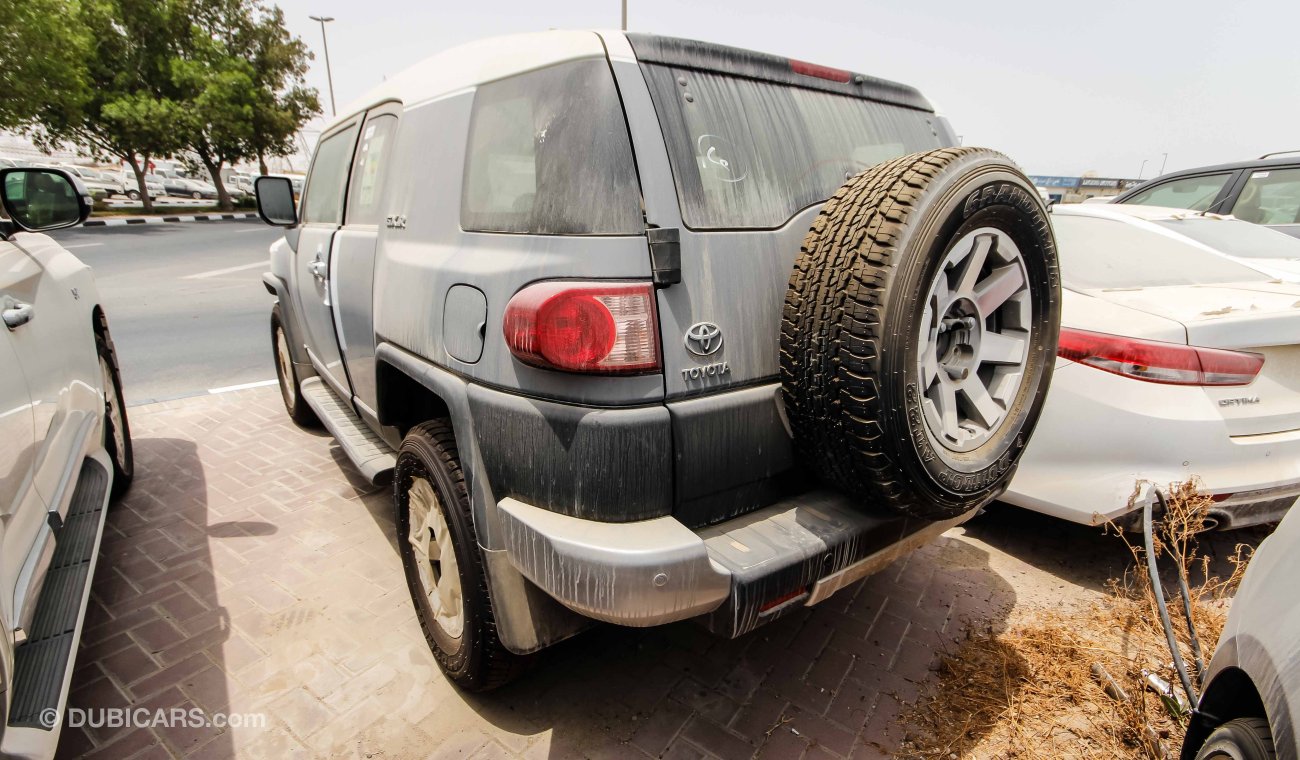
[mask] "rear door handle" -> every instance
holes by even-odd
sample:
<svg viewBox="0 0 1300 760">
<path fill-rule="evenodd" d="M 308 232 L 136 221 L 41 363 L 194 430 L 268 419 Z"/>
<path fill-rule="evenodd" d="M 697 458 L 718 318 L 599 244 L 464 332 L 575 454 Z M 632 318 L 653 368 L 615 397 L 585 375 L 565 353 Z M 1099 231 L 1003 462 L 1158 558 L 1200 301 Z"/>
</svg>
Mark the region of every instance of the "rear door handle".
<svg viewBox="0 0 1300 760">
<path fill-rule="evenodd" d="M 31 321 L 34 317 L 34 308 L 31 304 L 20 302 L 10 299 L 6 299 L 5 307 L 3 310 L 3 321 L 8 329 L 13 330 Z"/>
<path fill-rule="evenodd" d="M 309 264 L 309 270 L 313 276 L 319 280 L 324 280 L 327 276 L 327 266 L 318 253 L 316 258 Z"/>
</svg>

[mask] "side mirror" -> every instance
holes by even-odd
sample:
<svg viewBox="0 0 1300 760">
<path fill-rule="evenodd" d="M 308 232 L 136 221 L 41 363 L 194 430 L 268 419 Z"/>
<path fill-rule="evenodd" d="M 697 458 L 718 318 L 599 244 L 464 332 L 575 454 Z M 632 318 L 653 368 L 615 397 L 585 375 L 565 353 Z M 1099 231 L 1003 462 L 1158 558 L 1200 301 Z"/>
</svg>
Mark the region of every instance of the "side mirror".
<svg viewBox="0 0 1300 760">
<path fill-rule="evenodd" d="M 267 223 L 274 226 L 293 227 L 298 221 L 292 183 L 287 177 L 260 176 L 255 180 L 254 185 L 259 215 Z"/>
<path fill-rule="evenodd" d="M 90 194 L 82 182 L 64 170 L 49 168 L 0 168 L 0 201 L 12 224 L 25 231 L 49 231 L 78 225 L 91 214 L 92 204 Z"/>
</svg>

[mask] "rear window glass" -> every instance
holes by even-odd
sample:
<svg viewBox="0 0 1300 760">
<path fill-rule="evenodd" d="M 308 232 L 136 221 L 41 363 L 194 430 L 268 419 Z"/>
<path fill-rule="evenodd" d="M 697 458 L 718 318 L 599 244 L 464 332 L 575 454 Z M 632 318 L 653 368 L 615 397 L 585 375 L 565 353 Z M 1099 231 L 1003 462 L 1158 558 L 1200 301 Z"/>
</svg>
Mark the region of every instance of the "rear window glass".
<svg viewBox="0 0 1300 760">
<path fill-rule="evenodd" d="M 1263 259 L 1300 259 L 1300 240 L 1284 233 L 1243 221 L 1205 218 L 1156 220 L 1156 223 L 1224 253 L 1244 258 Z"/>
<path fill-rule="evenodd" d="M 1267 275 L 1170 236 L 1115 220 L 1054 214 L 1052 221 L 1057 240 L 1063 285 L 1074 290 L 1130 288 L 1268 281 Z"/>
<path fill-rule="evenodd" d="M 693 229 L 779 227 L 800 210 L 830 197 L 847 178 L 888 159 L 949 144 L 930 113 L 834 93 L 657 64 L 642 65 L 666 139 L 684 220 Z"/>
<path fill-rule="evenodd" d="M 1122 202 L 1128 204 L 1167 207 L 1203 211 L 1209 209 L 1231 175 L 1227 173 L 1197 176 L 1168 181 L 1138 192 Z"/>
<path fill-rule="evenodd" d="M 460 223 L 465 230 L 545 234 L 637 234 L 644 231 L 640 194 L 628 133 L 616 87 L 607 63 L 601 59 L 566 63 L 481 86 L 475 96 L 463 187 Z"/>
</svg>

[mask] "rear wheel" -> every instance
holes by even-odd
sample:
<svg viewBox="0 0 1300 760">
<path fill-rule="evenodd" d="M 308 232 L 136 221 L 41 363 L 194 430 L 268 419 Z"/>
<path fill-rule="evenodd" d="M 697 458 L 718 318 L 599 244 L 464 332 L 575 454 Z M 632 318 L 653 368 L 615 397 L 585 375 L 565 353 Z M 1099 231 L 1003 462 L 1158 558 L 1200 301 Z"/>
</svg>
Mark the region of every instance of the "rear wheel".
<svg viewBox="0 0 1300 760">
<path fill-rule="evenodd" d="M 417 426 L 408 433 L 399 450 L 394 477 L 394 494 L 398 543 L 407 583 L 425 638 L 445 675 L 462 688 L 471 691 L 489 691 L 514 679 L 526 660 L 506 650 L 497 636 L 494 613 L 452 428 L 440 419 Z"/>
<path fill-rule="evenodd" d="M 196 191 L 192 193 L 192 195 L 193 199 L 197 200 L 201 200 L 203 198 L 202 193 Z"/>
<path fill-rule="evenodd" d="M 302 397 L 299 377 L 293 361 L 287 333 L 284 327 L 279 304 L 273 307 L 271 318 L 271 328 L 277 378 L 286 410 L 293 421 L 301 427 L 319 427 L 319 419 Z"/>
<path fill-rule="evenodd" d="M 96 333 L 96 345 L 101 373 L 105 409 L 103 430 L 104 446 L 111 462 L 114 475 L 110 498 L 117 499 L 129 488 L 134 474 L 133 450 L 118 367 L 112 345 L 104 333 Z"/>
<path fill-rule="evenodd" d="M 788 287 L 781 342 L 783 397 L 801 457 L 822 479 L 865 502 L 883 504 L 905 514 L 931 519 L 954 517 L 989 501 L 1004 490 L 1038 417 L 1051 372 L 1059 328 L 1060 298 L 1055 246 L 1045 208 L 1034 187 L 1004 155 L 980 148 L 951 148 L 910 155 L 876 166 L 849 180 L 824 206 L 805 239 Z"/>
<path fill-rule="evenodd" d="M 141 196 L 139 192 L 135 190 L 131 190 L 126 192 L 127 198 L 133 201 L 137 201 L 140 200 Z"/>
<path fill-rule="evenodd" d="M 1196 760 L 1276 760 L 1276 751 L 1274 741 L 1267 721 L 1259 718 L 1241 718 L 1232 720 L 1214 730 L 1196 755 Z"/>
</svg>

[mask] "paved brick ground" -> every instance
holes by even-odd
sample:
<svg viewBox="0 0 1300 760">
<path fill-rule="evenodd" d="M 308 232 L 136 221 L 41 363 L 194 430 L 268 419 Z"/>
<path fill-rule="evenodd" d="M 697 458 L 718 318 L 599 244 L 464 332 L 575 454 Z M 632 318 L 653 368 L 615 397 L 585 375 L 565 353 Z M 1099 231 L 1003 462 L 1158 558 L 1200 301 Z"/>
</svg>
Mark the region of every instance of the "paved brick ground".
<svg viewBox="0 0 1300 760">
<path fill-rule="evenodd" d="M 716 639 L 689 622 L 648 631 L 600 627 L 548 652 L 522 681 L 484 697 L 461 694 L 442 679 L 414 620 L 396 551 L 388 492 L 374 492 L 356 475 L 327 436 L 299 430 L 287 420 L 274 387 L 131 408 L 137 475 L 134 486 L 109 517 L 69 705 L 84 708 L 134 706 L 266 715 L 264 728 L 64 728 L 60 748 L 63 757 L 475 757 L 866 758 L 887 756 L 899 733 L 894 718 L 928 677 L 939 649 L 953 644 L 968 619 L 998 625 L 1016 597 L 977 542 L 948 537 L 820 605 L 735 641 Z"/>
</svg>

